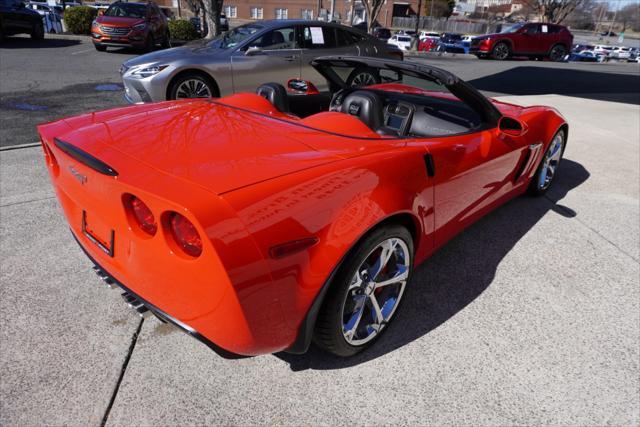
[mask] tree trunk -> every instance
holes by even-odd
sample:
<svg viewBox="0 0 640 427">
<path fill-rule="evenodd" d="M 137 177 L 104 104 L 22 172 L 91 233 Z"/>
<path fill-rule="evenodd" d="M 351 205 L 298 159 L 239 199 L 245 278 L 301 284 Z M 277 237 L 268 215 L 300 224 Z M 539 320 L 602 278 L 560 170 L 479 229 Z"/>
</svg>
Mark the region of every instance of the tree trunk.
<svg viewBox="0 0 640 427">
<path fill-rule="evenodd" d="M 221 33 L 219 22 L 220 22 L 220 15 L 222 10 L 223 4 L 223 0 L 203 0 L 203 19 L 206 23 L 207 32 L 205 38 L 206 39 L 212 39 Z"/>
</svg>

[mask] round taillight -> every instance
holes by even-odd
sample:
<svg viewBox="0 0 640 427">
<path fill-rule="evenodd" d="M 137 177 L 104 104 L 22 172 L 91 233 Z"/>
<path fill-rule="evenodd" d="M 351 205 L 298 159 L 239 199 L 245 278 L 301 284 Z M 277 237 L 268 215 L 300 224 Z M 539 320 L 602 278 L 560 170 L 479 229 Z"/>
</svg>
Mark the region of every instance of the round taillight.
<svg viewBox="0 0 640 427">
<path fill-rule="evenodd" d="M 156 234 L 157 230 L 157 224 L 154 216 L 152 212 L 146 204 L 140 199 L 132 195 L 129 200 L 129 204 L 133 215 L 141 229 L 148 234 L 152 236 Z"/>
<path fill-rule="evenodd" d="M 171 214 L 170 221 L 170 226 L 173 237 L 178 246 L 187 254 L 193 257 L 198 257 L 202 252 L 202 242 L 199 234 L 195 227 L 187 218 L 180 214 L 174 212 Z"/>
</svg>

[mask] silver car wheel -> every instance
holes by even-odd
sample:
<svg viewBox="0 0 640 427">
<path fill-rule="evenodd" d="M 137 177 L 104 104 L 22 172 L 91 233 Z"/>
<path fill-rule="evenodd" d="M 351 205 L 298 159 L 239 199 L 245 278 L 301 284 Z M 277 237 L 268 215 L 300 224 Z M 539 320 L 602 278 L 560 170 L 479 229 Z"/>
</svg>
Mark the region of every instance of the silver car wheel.
<svg viewBox="0 0 640 427">
<path fill-rule="evenodd" d="M 407 244 L 402 239 L 394 237 L 384 240 L 373 249 L 356 271 L 351 281 L 342 309 L 342 332 L 345 339 L 350 345 L 357 346 L 367 343 L 380 333 L 393 316 L 403 295 L 410 271 L 411 258 Z"/>
<path fill-rule="evenodd" d="M 538 182 L 538 190 L 546 190 L 550 185 L 555 175 L 562 156 L 564 141 L 564 135 L 562 132 L 558 132 L 552 141 L 542 161 L 542 167 Z"/>
<path fill-rule="evenodd" d="M 493 54 L 496 59 L 501 60 L 508 58 L 509 54 L 509 47 L 504 43 L 498 43 L 495 47 L 493 51 Z"/>
<path fill-rule="evenodd" d="M 351 82 L 351 87 L 359 87 L 371 85 L 376 83 L 375 76 L 368 72 L 362 72 L 357 74 L 353 78 Z"/>
<path fill-rule="evenodd" d="M 211 91 L 207 84 L 201 80 L 197 79 L 188 79 L 179 84 L 177 89 L 175 99 L 196 98 L 205 98 L 212 97 Z"/>
</svg>

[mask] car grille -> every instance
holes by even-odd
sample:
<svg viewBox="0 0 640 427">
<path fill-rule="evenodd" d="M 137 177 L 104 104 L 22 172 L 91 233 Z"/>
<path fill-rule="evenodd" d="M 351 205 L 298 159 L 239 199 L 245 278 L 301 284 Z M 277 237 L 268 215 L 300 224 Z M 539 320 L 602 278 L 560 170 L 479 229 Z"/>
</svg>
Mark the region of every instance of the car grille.
<svg viewBox="0 0 640 427">
<path fill-rule="evenodd" d="M 126 35 L 130 32 L 130 28 L 128 27 L 116 27 L 104 26 L 100 26 L 100 29 L 102 33 L 106 35 L 117 36 L 122 36 Z"/>
</svg>

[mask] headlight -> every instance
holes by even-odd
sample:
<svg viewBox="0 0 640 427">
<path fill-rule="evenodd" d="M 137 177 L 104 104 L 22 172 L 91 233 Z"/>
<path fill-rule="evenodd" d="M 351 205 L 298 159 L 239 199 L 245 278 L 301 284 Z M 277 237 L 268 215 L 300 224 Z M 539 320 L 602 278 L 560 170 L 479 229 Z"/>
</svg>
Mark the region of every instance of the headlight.
<svg viewBox="0 0 640 427">
<path fill-rule="evenodd" d="M 98 25 L 96 24 L 98 24 L 96 20 L 93 20 L 91 26 L 93 27 Z"/>
<path fill-rule="evenodd" d="M 161 71 L 168 67 L 167 65 L 164 65 L 160 66 L 152 66 L 141 68 L 132 72 L 131 76 L 138 78 L 146 78 L 154 75 L 159 73 Z"/>
<path fill-rule="evenodd" d="M 146 23 L 142 23 L 135 25 L 131 28 L 135 31 L 140 31 L 145 29 L 146 25 Z"/>
</svg>

